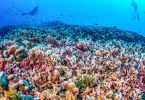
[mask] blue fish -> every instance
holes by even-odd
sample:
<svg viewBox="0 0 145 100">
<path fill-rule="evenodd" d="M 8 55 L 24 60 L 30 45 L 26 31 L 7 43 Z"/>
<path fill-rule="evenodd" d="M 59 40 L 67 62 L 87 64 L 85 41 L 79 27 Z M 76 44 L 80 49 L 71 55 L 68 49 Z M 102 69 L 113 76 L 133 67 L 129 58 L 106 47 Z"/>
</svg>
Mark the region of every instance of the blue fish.
<svg viewBox="0 0 145 100">
<path fill-rule="evenodd" d="M 39 7 L 34 7 L 30 12 L 26 13 L 22 13 L 22 15 L 28 15 L 33 16 L 37 14 L 38 12 Z"/>
</svg>

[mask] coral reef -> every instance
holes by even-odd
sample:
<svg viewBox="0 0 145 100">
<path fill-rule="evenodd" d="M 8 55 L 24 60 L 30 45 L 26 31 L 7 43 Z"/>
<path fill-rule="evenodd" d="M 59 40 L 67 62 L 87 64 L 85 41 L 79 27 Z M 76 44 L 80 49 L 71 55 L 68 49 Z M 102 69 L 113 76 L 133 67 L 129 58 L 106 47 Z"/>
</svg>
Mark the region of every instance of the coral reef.
<svg viewBox="0 0 145 100">
<path fill-rule="evenodd" d="M 139 99 L 144 100 L 145 94 L 145 41 L 145 37 L 141 36 L 136 33 L 122 30 L 114 27 L 83 26 L 73 25 L 64 25 L 58 25 L 54 27 L 40 27 L 25 27 L 17 28 L 13 30 L 9 33 L 0 38 L 0 99 L 3 100 L 22 100 L 78 100 L 122 100 L 120 99 L 129 100 L 137 100 Z"/>
</svg>

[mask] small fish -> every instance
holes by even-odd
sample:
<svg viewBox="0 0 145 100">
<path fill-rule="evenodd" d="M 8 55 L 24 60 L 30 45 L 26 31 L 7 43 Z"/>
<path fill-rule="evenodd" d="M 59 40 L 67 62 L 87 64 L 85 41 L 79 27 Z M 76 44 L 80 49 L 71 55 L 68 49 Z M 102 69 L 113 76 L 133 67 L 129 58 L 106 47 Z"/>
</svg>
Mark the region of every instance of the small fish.
<svg viewBox="0 0 145 100">
<path fill-rule="evenodd" d="M 22 13 L 22 15 L 28 15 L 33 16 L 37 14 L 38 12 L 38 8 L 40 7 L 34 7 L 30 12 L 26 13 Z"/>
</svg>

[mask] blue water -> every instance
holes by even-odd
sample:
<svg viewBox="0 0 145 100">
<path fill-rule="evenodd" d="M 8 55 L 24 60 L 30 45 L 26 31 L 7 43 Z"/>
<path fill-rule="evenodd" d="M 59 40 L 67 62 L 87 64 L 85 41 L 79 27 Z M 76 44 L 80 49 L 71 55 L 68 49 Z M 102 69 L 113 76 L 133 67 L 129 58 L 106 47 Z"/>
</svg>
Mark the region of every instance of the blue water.
<svg viewBox="0 0 145 100">
<path fill-rule="evenodd" d="M 61 21 L 68 24 L 90 25 L 99 24 L 97 25 L 106 26 L 117 26 L 122 29 L 127 30 L 138 32 L 140 34 L 145 36 L 145 14 L 142 12 L 145 12 L 145 0 L 135 0 L 135 3 L 136 1 L 138 7 L 138 11 L 140 15 L 140 22 L 136 19 L 132 19 L 132 17 L 136 15 L 135 14 L 132 6 L 131 5 L 132 0 L 0 0 L 0 27 L 2 27 L 8 25 L 19 25 L 23 24 L 34 25 L 38 25 L 49 22 L 50 21 L 57 21 L 55 20 Z M 31 11 L 35 5 L 39 7 L 38 13 L 36 15 L 32 16 L 27 15 L 22 17 L 22 13 Z"/>
</svg>

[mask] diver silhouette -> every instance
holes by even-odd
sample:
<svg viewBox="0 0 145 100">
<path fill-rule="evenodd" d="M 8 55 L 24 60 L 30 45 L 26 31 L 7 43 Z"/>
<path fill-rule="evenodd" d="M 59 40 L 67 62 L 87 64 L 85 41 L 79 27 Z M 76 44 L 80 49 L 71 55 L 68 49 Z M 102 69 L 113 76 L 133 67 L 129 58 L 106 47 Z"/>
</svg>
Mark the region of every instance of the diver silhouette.
<svg viewBox="0 0 145 100">
<path fill-rule="evenodd" d="M 33 16 L 37 14 L 38 12 L 38 8 L 40 7 L 37 7 L 39 6 L 35 7 L 30 11 L 26 13 L 22 13 L 22 15 L 28 15 Z"/>
<path fill-rule="evenodd" d="M 140 20 L 140 16 L 138 11 L 138 7 L 137 3 L 133 0 L 132 0 L 132 4 L 131 4 L 134 10 L 135 16 L 134 15 L 133 19 L 137 18 L 139 22 Z"/>
</svg>

